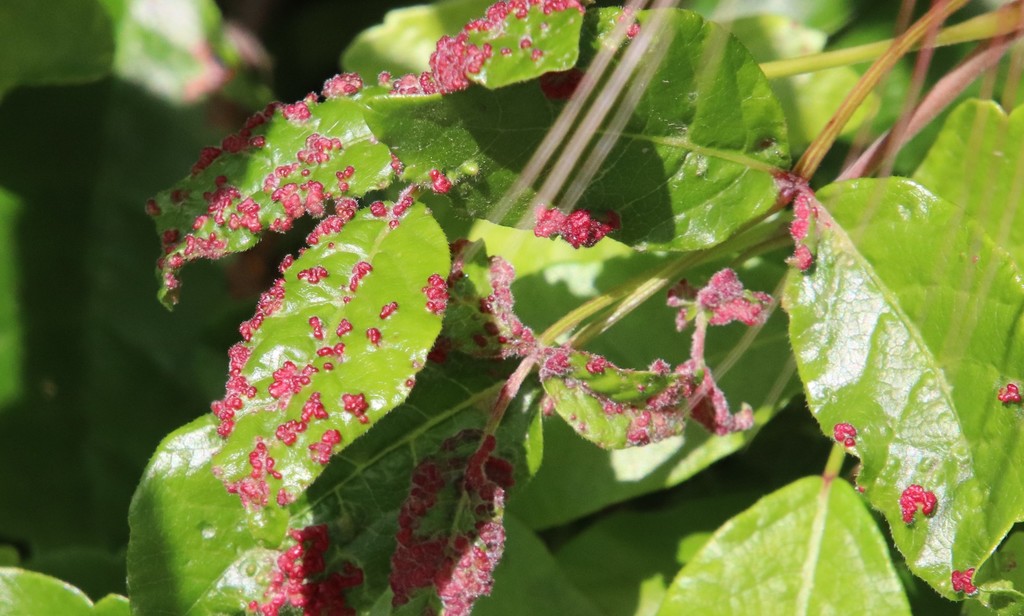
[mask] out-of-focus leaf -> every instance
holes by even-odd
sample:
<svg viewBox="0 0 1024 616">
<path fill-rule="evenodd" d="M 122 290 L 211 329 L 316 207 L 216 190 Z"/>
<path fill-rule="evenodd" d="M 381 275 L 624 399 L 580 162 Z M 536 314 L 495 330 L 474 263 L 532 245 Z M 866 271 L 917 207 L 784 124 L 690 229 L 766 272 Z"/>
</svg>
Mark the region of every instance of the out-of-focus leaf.
<svg viewBox="0 0 1024 616">
<path fill-rule="evenodd" d="M 820 477 L 807 477 L 769 495 L 722 526 L 677 575 L 666 595 L 659 614 L 749 614 L 752 606 L 761 614 L 850 613 L 877 614 L 909 614 L 909 606 L 891 562 L 884 540 L 862 500 L 849 484 L 840 480 L 825 481 Z"/>
<path fill-rule="evenodd" d="M 732 234 L 739 226 L 769 209 L 777 196 L 771 172 L 789 166 L 783 113 L 761 71 L 745 49 L 718 27 L 686 11 L 639 12 L 640 31 L 664 23 L 639 66 L 653 69 L 645 86 L 630 85 L 641 90 L 635 111 L 621 129 L 604 125 L 592 131 L 595 136 L 614 135 L 605 164 L 582 193 L 577 206 L 620 218 L 622 228 L 611 235 L 626 243 L 644 247 L 689 250 L 714 245 Z M 494 206 L 516 180 L 563 106 L 566 97 L 541 81 L 490 91 L 474 88 L 443 97 L 404 97 L 372 100 L 367 120 L 376 134 L 389 145 L 405 165 L 405 179 L 427 183 L 431 171 L 440 169 L 457 182 L 448 194 L 456 208 L 475 216 L 514 226 L 531 219 L 532 187 L 499 212 Z M 618 8 L 593 12 L 582 43 L 586 56 L 592 56 L 606 41 L 623 14 Z"/>
<path fill-rule="evenodd" d="M 754 493 L 739 492 L 726 495 L 694 499 L 667 509 L 648 511 L 625 511 L 614 513 L 594 523 L 557 550 L 555 557 L 567 577 L 596 605 L 602 608 L 594 614 L 651 616 L 657 612 L 668 586 L 679 569 L 689 561 L 711 536 L 715 529 L 757 499 Z"/>
<path fill-rule="evenodd" d="M 465 24 L 484 13 L 493 0 L 443 0 L 435 3 L 394 9 L 387 13 L 382 24 L 370 28 L 360 33 L 344 51 L 341 58 L 343 70 L 358 73 L 369 79 L 383 71 L 387 71 L 393 74 L 416 73 L 429 70 L 429 56 L 435 51 L 436 41 L 445 35 L 456 35 Z"/>
<path fill-rule="evenodd" d="M 7 90 L 19 85 L 48 85 L 64 83 L 82 83 L 101 78 L 109 72 L 114 51 L 114 35 L 110 17 L 98 0 L 52 0 L 45 2 L 10 1 L 0 4 L 0 99 Z"/>
<path fill-rule="evenodd" d="M 23 568 L 52 576 L 58 579 L 73 582 L 76 587 L 94 599 L 98 599 L 113 591 L 120 593 L 125 593 L 125 559 L 123 551 L 117 553 L 101 548 L 77 546 L 73 547 L 34 551 L 29 559 L 20 565 Z"/>
<path fill-rule="evenodd" d="M 281 526 L 276 537 L 259 540 L 250 532 L 244 510 L 212 474 L 212 456 L 220 446 L 213 417 L 204 417 L 172 434 L 159 449 L 143 479 L 131 509 L 132 538 L 129 547 L 129 587 L 136 613 L 237 612 L 251 601 L 265 601 L 270 577 L 280 554 L 295 543 Z M 479 360 L 463 361 L 453 356 L 441 367 L 431 363 L 420 375 L 410 400 L 336 457 L 316 482 L 290 509 L 289 527 L 296 530 L 326 523 L 331 545 L 325 555 L 327 573 L 344 571 L 346 562 L 362 571 L 363 583 L 345 591 L 347 603 L 361 611 L 377 604 L 391 608 L 389 577 L 400 508 L 408 495 L 413 468 L 447 439 L 465 429 L 482 429 L 493 401 L 510 369 L 500 364 L 481 365 Z M 541 444 L 535 421 L 535 395 L 528 391 L 509 408 L 496 435 L 498 454 L 514 463 L 516 490 L 535 468 Z"/>
<path fill-rule="evenodd" d="M 802 149 L 824 128 L 846 95 L 859 80 L 859 74 L 850 67 L 839 67 L 770 81 L 772 88 L 784 110 L 787 122 L 790 145 L 793 149 Z M 790 18 L 777 15 L 740 18 L 726 26 L 746 46 L 756 61 L 761 62 L 805 55 L 822 51 L 828 38 L 825 32 L 809 28 Z M 879 97 L 872 92 L 843 129 L 841 135 L 848 136 L 856 132 L 866 118 L 873 116 L 879 105 Z"/>
<path fill-rule="evenodd" d="M 962 207 L 964 219 L 977 222 L 997 244 L 1009 252 L 1019 267 L 1024 266 L 1024 231 L 1018 221 L 1018 211 L 1024 203 L 1019 185 L 1024 169 L 1024 153 L 1020 146 L 1024 137 L 1024 107 L 1019 107 L 1008 115 L 995 102 L 971 99 L 961 104 L 951 113 L 925 159 L 913 177 L 935 194 Z"/>
<path fill-rule="evenodd" d="M 437 224 L 422 205 L 414 204 L 404 213 L 394 204 L 389 212 L 372 209 L 326 218 L 310 236 L 308 247 L 296 260 L 286 259 L 282 277 L 261 298 L 254 317 L 240 326 L 244 342 L 231 347 L 226 397 L 213 405 L 226 443 L 214 459 L 214 467 L 229 491 L 238 493 L 244 506 L 261 515 L 268 504 L 274 509 L 287 506 L 319 475 L 333 453 L 344 449 L 407 396 L 440 329 L 444 304 L 436 305 L 426 291 L 445 284 L 443 276 L 450 268 L 447 241 Z"/>
<path fill-rule="evenodd" d="M 1019 407 L 998 401 L 999 390 L 1009 382 L 1020 383 L 1024 352 L 1020 321 L 1024 298 L 1020 274 L 1011 260 L 964 211 L 906 179 L 838 183 L 819 193 L 822 204 L 817 257 L 808 273 L 792 273 L 785 293 L 792 341 L 811 410 L 827 435 L 832 436 L 837 425 L 846 424 L 857 432 L 851 450 L 863 461 L 858 480 L 872 504 L 887 517 L 896 544 L 912 571 L 949 599 L 960 596 L 952 581 L 981 566 L 1021 514 L 1024 496 L 1014 469 L 1024 465 Z"/>
<path fill-rule="evenodd" d="M 94 604 L 77 588 L 50 576 L 15 568 L 0 567 L 0 615 L 7 616 L 60 615 L 65 616 L 129 616 L 128 602 L 123 597 L 109 596 Z"/>
<path fill-rule="evenodd" d="M 21 561 L 20 555 L 18 551 L 14 546 L 6 545 L 0 545 L 0 567 L 13 567 L 18 566 Z"/>
<path fill-rule="evenodd" d="M 20 394 L 22 386 L 22 367 L 23 357 L 19 291 L 17 241 L 16 224 L 20 207 L 16 196 L 0 188 L 0 411 Z"/>
<path fill-rule="evenodd" d="M 213 0 L 177 0 L 173 2 L 158 0 L 101 0 L 115 17 L 117 42 L 113 68 L 121 78 L 141 86 L 159 98 L 170 101 L 193 102 L 204 98 L 224 85 L 240 67 L 238 54 L 223 36 L 221 13 Z"/>
<path fill-rule="evenodd" d="M 798 23 L 830 33 L 834 33 L 849 22 L 857 8 L 854 0 L 820 0 L 813 2 L 807 2 L 803 0 L 732 0 L 724 3 L 717 0 L 696 0 L 691 8 L 708 18 L 718 21 L 726 21 L 756 16 L 771 15 L 784 16 Z"/>
</svg>

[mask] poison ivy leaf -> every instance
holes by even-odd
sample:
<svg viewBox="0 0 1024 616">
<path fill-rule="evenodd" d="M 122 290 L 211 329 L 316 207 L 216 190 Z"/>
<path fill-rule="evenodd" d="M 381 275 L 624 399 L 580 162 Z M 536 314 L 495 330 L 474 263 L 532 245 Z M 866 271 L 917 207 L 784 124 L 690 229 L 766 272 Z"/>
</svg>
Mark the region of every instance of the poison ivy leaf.
<svg viewBox="0 0 1024 616">
<path fill-rule="evenodd" d="M 1012 470 L 1022 464 L 1020 409 L 999 391 L 1019 382 L 1024 349 L 1019 321 L 1024 299 L 1020 275 L 1010 258 L 962 210 L 906 179 L 884 181 L 864 180 L 830 186 L 821 193 L 818 251 L 813 267 L 805 274 L 793 274 L 787 284 L 785 304 L 790 314 L 790 333 L 810 407 L 825 433 L 845 442 L 863 462 L 858 480 L 871 502 L 889 521 L 895 542 L 912 570 L 949 599 L 971 590 L 970 574 L 981 566 L 1021 514 L 1024 501 Z"/>
<path fill-rule="evenodd" d="M 1019 266 L 1024 265 L 1024 232 L 1017 222 L 1019 209 L 1022 204 L 1019 186 L 1020 166 L 1024 161 L 1019 145 L 1024 137 L 1024 107 L 1019 107 L 1009 116 L 994 101 L 968 100 L 961 104 L 951 113 L 925 159 L 913 177 L 935 194 L 962 206 L 965 219 L 976 221 L 998 245 L 1007 250 Z"/>
<path fill-rule="evenodd" d="M 772 80 L 772 88 L 785 112 L 791 148 L 802 149 L 823 129 L 850 90 L 856 85 L 860 75 L 850 67 L 840 67 Z M 744 44 L 757 62 L 762 62 L 806 55 L 822 51 L 828 38 L 825 32 L 809 28 L 790 18 L 779 15 L 764 15 L 739 19 L 725 26 Z M 872 92 L 844 127 L 841 135 L 848 136 L 854 134 L 865 119 L 874 115 L 879 105 L 879 97 Z"/>
<path fill-rule="evenodd" d="M 385 14 L 383 23 L 363 31 L 349 45 L 342 54 L 341 63 L 345 70 L 370 77 L 384 71 L 395 73 L 418 73 L 429 69 L 429 56 L 435 51 L 436 41 L 445 35 L 455 35 L 468 22 L 482 14 L 494 0 L 445 0 L 435 3 L 394 9 Z"/>
<path fill-rule="evenodd" d="M 4 616 L 15 616 L 39 614 L 59 614 L 63 616 L 129 616 L 129 605 L 127 599 L 111 594 L 94 604 L 78 589 L 55 578 L 38 573 L 14 568 L 0 567 L 0 613 Z"/>
<path fill-rule="evenodd" d="M 55 0 L 46 3 L 28 2 L 5 2 L 0 8 L 0 99 L 4 92 L 18 85 L 46 85 L 64 83 L 80 83 L 98 79 L 109 73 L 114 49 L 114 37 L 110 17 L 98 0 Z"/>
<path fill-rule="evenodd" d="M 680 434 L 685 426 L 687 398 L 696 388 L 693 375 L 676 375 L 666 365 L 664 370 L 638 371 L 620 369 L 603 357 L 567 348 L 553 349 L 541 369 L 542 383 L 555 409 L 580 435 L 605 448 L 616 449 L 650 444 Z"/>
<path fill-rule="evenodd" d="M 909 605 L 891 563 L 885 541 L 861 499 L 849 484 L 840 480 L 825 481 L 820 477 L 807 477 L 769 495 L 722 526 L 678 574 L 668 591 L 658 614 L 748 614 L 753 605 L 763 614 L 835 613 L 909 614 Z"/>
<path fill-rule="evenodd" d="M 667 589 L 678 570 L 690 560 L 723 522 L 755 502 L 755 493 L 737 492 L 720 496 L 690 499 L 680 505 L 663 509 L 636 511 L 620 511 L 607 516 L 589 526 L 558 549 L 555 556 L 565 575 L 601 609 L 594 612 L 608 615 L 629 614 L 648 616 L 656 613 Z"/>
<path fill-rule="evenodd" d="M 706 342 L 705 358 L 729 399 L 748 400 L 758 406 L 753 430 L 710 439 L 706 430 L 694 424 L 687 427 L 684 435 L 643 447 L 612 451 L 599 449 L 576 435 L 559 421 L 546 421 L 545 436 L 550 443 L 545 464 L 520 496 L 510 502 L 510 510 L 533 529 L 544 529 L 563 524 L 616 503 L 681 483 L 716 461 L 744 447 L 799 387 L 791 361 L 785 318 L 780 310 L 756 333 L 738 324 L 711 329 Z M 538 332 L 586 300 L 610 291 L 646 272 L 656 272 L 666 266 L 666 257 L 636 252 L 613 241 L 603 241 L 593 247 L 574 250 L 565 243 L 538 239 L 533 233 L 479 222 L 470 237 L 486 240 L 489 250 L 509 260 L 519 275 L 512 288 L 517 297 L 528 299 L 517 304 L 516 313 Z M 688 360 L 690 352 L 688 337 L 677 332 L 664 295 L 659 295 L 638 306 L 632 313 L 586 346 L 623 366 L 646 366 L 660 357 L 675 364 Z M 774 290 L 786 270 L 781 255 L 770 255 L 739 268 L 740 276 L 751 288 Z M 725 263 L 714 263 L 686 273 L 691 280 L 706 280 Z"/>
<path fill-rule="evenodd" d="M 176 274 L 186 262 L 202 259 L 211 259 L 246 250 L 259 242 L 261 232 L 267 229 L 282 232 L 289 230 L 295 220 L 308 214 L 315 217 L 323 216 L 330 201 L 337 200 L 344 207 L 355 205 L 350 197 L 387 186 L 393 177 L 389 149 L 376 141 L 363 120 L 361 106 L 352 99 L 363 86 L 357 75 L 341 75 L 326 81 L 323 92 L 325 100 L 318 102 L 315 95 L 289 105 L 273 104 L 250 118 L 239 132 L 225 137 L 219 147 L 204 148 L 189 177 L 147 203 L 147 211 L 154 216 L 165 250 L 157 265 L 162 282 L 160 297 L 168 306 L 176 302 L 180 283 Z"/>
<path fill-rule="evenodd" d="M 313 481 L 336 451 L 343 449 L 406 398 L 440 329 L 444 302 L 431 296 L 430 289 L 445 290 L 442 275 L 450 269 L 446 239 L 427 210 L 409 199 L 389 207 L 380 201 L 359 213 L 349 211 L 326 218 L 307 238 L 309 246 L 297 259 L 286 258 L 281 268 L 283 275 L 261 298 L 254 316 L 239 327 L 244 341 L 232 347 L 226 396 L 212 407 L 221 422 L 217 431 L 226 439 L 222 450 L 214 457 L 214 469 L 230 492 L 237 493 L 246 507 L 259 513 L 272 501 L 285 508 Z"/>
<path fill-rule="evenodd" d="M 18 298 L 18 257 L 16 253 L 16 224 L 20 207 L 18 200 L 14 195 L 0 188 L 0 411 L 19 395 L 21 387 L 23 351 L 22 344 L 21 322 Z"/>
<path fill-rule="evenodd" d="M 454 356 L 440 366 L 431 362 L 419 377 L 411 398 L 399 409 L 387 415 L 376 428 L 337 455 L 316 482 L 289 507 L 290 519 L 271 539 L 261 540 L 251 532 L 245 512 L 211 473 L 213 455 L 221 445 L 212 417 L 203 417 L 168 437 L 162 444 L 142 480 L 131 510 L 132 538 L 129 548 L 129 584 L 135 613 L 239 613 L 252 601 L 263 602 L 273 596 L 272 573 L 280 570 L 281 556 L 297 545 L 295 536 L 305 537 L 301 549 L 307 553 L 318 544 L 310 537 L 325 532 L 304 530 L 326 524 L 329 547 L 324 553 L 325 575 L 311 575 L 309 582 L 324 582 L 336 573 L 354 583 L 356 570 L 362 571 L 362 582 L 344 590 L 346 603 L 363 613 L 376 604 L 389 613 L 392 599 L 388 579 L 400 510 L 410 490 L 410 478 L 420 461 L 438 451 L 444 441 L 463 430 L 481 428 L 510 368 L 498 363 L 481 372 L 479 360 L 463 361 Z M 516 487 L 537 469 L 542 445 L 534 402 L 537 397 L 527 390 L 509 409 L 496 435 L 498 455 L 512 462 Z"/>
<path fill-rule="evenodd" d="M 717 27 L 686 11 L 639 12 L 640 31 L 664 21 L 641 64 L 654 70 L 640 87 L 635 111 L 621 130 L 605 125 L 592 133 L 615 136 L 606 163 L 581 195 L 579 205 L 621 222 L 621 229 L 611 235 L 627 243 L 645 247 L 684 250 L 707 247 L 723 240 L 744 223 L 768 210 L 777 197 L 771 173 L 789 165 L 782 111 L 757 65 L 742 46 Z M 559 113 L 572 89 L 566 74 L 559 85 L 547 80 L 490 91 L 475 88 L 442 97 L 406 97 L 370 100 L 367 121 L 403 162 L 405 179 L 428 183 L 431 172 L 443 171 L 456 183 L 448 193 L 455 206 L 473 215 L 514 226 L 531 217 L 532 189 L 501 212 L 494 209 L 496 200 L 512 186 Z M 593 12 L 582 43 L 585 58 L 606 44 L 614 27 L 624 16 L 618 8 Z"/>
</svg>

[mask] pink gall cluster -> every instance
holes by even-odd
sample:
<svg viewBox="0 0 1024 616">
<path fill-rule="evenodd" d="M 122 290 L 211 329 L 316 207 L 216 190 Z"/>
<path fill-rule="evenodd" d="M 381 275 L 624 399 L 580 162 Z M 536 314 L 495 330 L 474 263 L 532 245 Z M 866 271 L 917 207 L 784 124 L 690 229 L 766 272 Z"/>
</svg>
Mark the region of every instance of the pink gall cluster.
<svg viewBox="0 0 1024 616">
<path fill-rule="evenodd" d="M 585 209 L 576 210 L 567 215 L 556 208 L 547 208 L 540 206 L 535 210 L 536 222 L 534 228 L 535 236 L 544 238 L 558 236 L 576 248 L 592 246 L 611 232 L 620 228 L 620 221 L 618 215 L 613 211 L 606 212 L 600 219 L 592 217 L 590 211 Z"/>
<path fill-rule="evenodd" d="M 680 309 L 676 318 L 677 330 L 682 331 L 698 310 L 708 313 L 708 325 L 723 325 L 738 321 L 749 326 L 762 325 L 768 317 L 767 309 L 773 302 L 771 296 L 765 293 L 745 290 L 734 270 L 726 268 L 713 275 L 709 280 L 706 286 L 698 290 L 689 285 L 686 280 L 681 281 L 668 291 L 667 306 Z"/>
<path fill-rule="evenodd" d="M 1020 404 L 1022 400 L 1021 394 L 1018 386 L 1013 383 L 1009 383 L 998 390 L 997 399 L 1004 404 Z"/>
<path fill-rule="evenodd" d="M 907 487 L 901 494 L 899 501 L 903 521 L 908 524 L 912 523 L 919 508 L 924 516 L 931 517 L 935 512 L 937 505 L 937 498 L 933 491 L 927 491 L 920 485 L 914 484 Z"/>
<path fill-rule="evenodd" d="M 392 556 L 390 581 L 395 608 L 408 603 L 417 592 L 433 587 L 447 614 L 468 615 L 476 599 L 490 593 L 493 582 L 493 571 L 503 552 L 504 530 L 501 520 L 506 490 L 514 483 L 512 464 L 493 455 L 496 444 L 493 436 L 484 436 L 478 447 L 467 456 L 458 454 L 466 444 L 481 437 L 480 431 L 465 431 L 442 443 L 440 455 L 426 458 L 414 469 L 410 491 L 400 510 L 396 549 Z M 447 506 L 465 506 L 470 515 L 463 528 L 431 530 L 421 527 L 421 521 L 442 502 Z"/>
<path fill-rule="evenodd" d="M 954 592 L 961 592 L 968 595 L 973 595 L 977 593 L 978 589 L 973 582 L 973 576 L 976 568 L 970 568 L 963 571 L 955 570 L 951 572 L 951 582 Z"/>
<path fill-rule="evenodd" d="M 248 456 L 248 461 L 251 468 L 249 475 L 236 482 L 230 482 L 225 484 L 227 491 L 233 494 L 238 494 L 244 507 L 254 509 L 266 506 L 269 500 L 270 487 L 268 481 L 268 476 L 279 480 L 283 477 L 280 472 L 275 470 L 275 460 L 269 453 L 266 445 L 261 439 L 257 439 L 257 444 Z"/>
<path fill-rule="evenodd" d="M 856 444 L 857 429 L 849 423 L 837 423 L 833 429 L 833 436 L 835 441 L 841 443 L 846 447 L 854 447 Z"/>
<path fill-rule="evenodd" d="M 345 591 L 361 585 L 364 578 L 362 570 L 347 561 L 341 571 L 322 576 L 326 569 L 324 556 L 329 546 L 329 536 L 326 524 L 289 531 L 289 536 L 297 543 L 278 556 L 262 601 L 249 602 L 248 609 L 261 616 L 278 616 L 281 609 L 289 606 L 301 609 L 304 616 L 321 616 L 326 613 L 335 616 L 354 616 L 355 610 L 346 604 Z"/>
<path fill-rule="evenodd" d="M 355 95 L 362 89 L 364 84 L 360 76 L 355 73 L 342 73 L 331 78 L 325 81 L 322 91 L 322 96 L 326 99 L 330 99 L 351 96 Z"/>
</svg>

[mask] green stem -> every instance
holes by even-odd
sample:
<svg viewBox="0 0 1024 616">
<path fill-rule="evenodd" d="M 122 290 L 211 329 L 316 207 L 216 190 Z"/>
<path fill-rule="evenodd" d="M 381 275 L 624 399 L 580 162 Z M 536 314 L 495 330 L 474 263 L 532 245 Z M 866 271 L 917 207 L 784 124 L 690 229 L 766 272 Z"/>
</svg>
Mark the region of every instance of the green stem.
<svg viewBox="0 0 1024 616">
<path fill-rule="evenodd" d="M 823 478 L 827 484 L 839 476 L 846 454 L 846 450 L 843 444 L 837 442 L 833 446 L 824 470 L 822 474 Z"/>
<path fill-rule="evenodd" d="M 894 40 L 887 50 L 868 69 L 842 102 L 839 108 L 825 127 L 808 147 L 792 172 L 805 180 L 809 180 L 813 175 L 838 136 L 855 112 L 883 78 L 895 65 L 904 56 L 923 38 L 931 31 L 935 30 L 954 12 L 966 4 L 967 0 L 951 0 L 937 4 L 902 35 Z"/>
<path fill-rule="evenodd" d="M 872 43 L 793 58 L 784 59 L 762 63 L 760 67 L 769 79 L 776 79 L 806 73 L 819 71 L 873 61 L 885 54 L 894 43 L 895 38 Z M 998 37 L 1012 32 L 1019 28 L 1019 5 L 1022 3 L 1018 0 L 995 11 L 981 15 L 941 30 L 934 39 L 933 46 L 940 47 Z M 910 50 L 918 50 L 923 46 L 919 43 L 911 46 Z M 1012 9 L 1017 14 L 1009 14 Z"/>
</svg>

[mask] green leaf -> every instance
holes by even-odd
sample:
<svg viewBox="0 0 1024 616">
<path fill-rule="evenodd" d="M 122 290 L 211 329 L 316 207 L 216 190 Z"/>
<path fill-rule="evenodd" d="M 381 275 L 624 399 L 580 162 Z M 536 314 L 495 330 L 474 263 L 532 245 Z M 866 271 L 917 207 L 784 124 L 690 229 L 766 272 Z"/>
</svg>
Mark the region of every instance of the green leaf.
<svg viewBox="0 0 1024 616">
<path fill-rule="evenodd" d="M 383 22 L 360 33 L 342 53 L 341 64 L 345 69 L 371 78 L 384 70 L 393 74 L 416 73 L 429 70 L 429 57 L 435 50 L 437 40 L 446 35 L 455 35 L 466 23 L 482 14 L 494 0 L 443 0 L 432 4 L 396 8 L 385 13 Z"/>
<path fill-rule="evenodd" d="M 352 206 L 355 202 L 345 199 L 388 186 L 393 176 L 389 149 L 376 141 L 363 120 L 362 107 L 343 91 L 362 85 L 339 77 L 325 84 L 325 100 L 320 102 L 310 99 L 289 105 L 273 105 L 251 117 L 237 134 L 226 136 L 219 147 L 205 147 L 190 176 L 147 203 L 147 210 L 155 217 L 165 251 L 157 264 L 162 285 L 159 296 L 168 307 L 176 302 L 180 284 L 176 274 L 188 261 L 212 259 L 249 249 L 260 241 L 261 232 L 267 229 L 282 232 L 291 229 L 294 220 L 307 215 L 322 216 L 331 198 Z"/>
<path fill-rule="evenodd" d="M 1008 256 L 959 208 L 903 178 L 886 181 L 864 180 L 834 185 L 821 192 L 818 251 L 812 270 L 789 278 L 784 303 L 790 315 L 790 334 L 811 409 L 826 434 L 832 435 L 836 424 L 848 424 L 857 431 L 851 450 L 863 461 L 858 480 L 872 504 L 888 519 L 895 542 L 912 571 L 949 599 L 957 597 L 950 576 L 980 567 L 1020 515 L 1022 496 L 1010 470 L 1024 462 L 1018 443 L 1021 438 L 1020 409 L 997 400 L 998 390 L 1009 382 L 1020 382 L 1024 343 L 1019 325 L 1024 303 L 1020 274 Z M 935 507 L 929 516 L 925 510 L 933 498 Z"/>
<path fill-rule="evenodd" d="M 648 445 L 681 434 L 689 415 L 690 395 L 702 378 L 690 374 L 678 375 L 666 367 L 665 371 L 622 370 L 602 357 L 568 348 L 554 349 L 541 368 L 542 383 L 558 414 L 583 437 L 604 448 L 613 449 Z"/>
<path fill-rule="evenodd" d="M 101 78 L 109 72 L 114 50 L 114 36 L 110 17 L 98 0 L 53 0 L 46 2 L 4 2 L 0 7 L 0 99 L 7 90 L 19 85 L 47 85 L 65 83 L 83 83 Z"/>
<path fill-rule="evenodd" d="M 78 589 L 53 577 L 30 571 L 14 568 L 0 567 L 0 616 L 14 616 L 56 614 L 63 616 L 129 616 L 128 603 L 123 597 L 109 596 L 94 604 Z"/>
<path fill-rule="evenodd" d="M 20 203 L 16 196 L 0 188 L 0 411 L 20 395 L 21 386 L 23 354 L 22 341 L 22 329 L 18 295 L 19 276 L 18 269 L 18 256 L 16 252 L 16 225 L 20 208 Z"/>
<path fill-rule="evenodd" d="M 681 566 L 685 565 L 707 541 L 718 527 L 731 517 L 752 504 L 756 497 L 753 493 L 735 492 L 719 496 L 691 499 L 671 508 L 637 511 L 619 511 L 606 516 L 589 526 L 558 549 L 555 556 L 565 575 L 597 605 L 601 606 L 603 614 L 632 614 L 648 616 L 656 613 L 673 578 Z"/>
<path fill-rule="evenodd" d="M 790 146 L 794 149 L 803 149 L 826 125 L 849 91 L 856 85 L 860 75 L 850 67 L 840 67 L 772 80 L 771 86 L 785 112 Z M 778 15 L 765 15 L 739 19 L 726 26 L 748 49 L 756 61 L 762 62 L 806 55 L 822 51 L 828 38 L 825 32 L 804 26 L 791 18 Z M 877 94 L 872 93 L 843 128 L 841 135 L 850 136 L 857 132 L 863 122 L 877 112 L 880 102 Z"/>
<path fill-rule="evenodd" d="M 120 593 L 125 593 L 125 556 L 123 550 L 119 550 L 115 553 L 108 549 L 82 546 L 74 546 L 51 549 L 35 549 L 27 560 L 19 566 L 23 568 L 49 575 L 73 584 L 92 598 L 99 598 L 113 591 Z"/>
<path fill-rule="evenodd" d="M 238 492 L 243 504 L 258 512 L 274 499 L 282 508 L 299 495 L 319 475 L 332 453 L 345 448 L 406 398 L 441 327 L 442 306 L 424 292 L 438 284 L 444 289 L 444 276 L 450 268 L 446 238 L 423 205 L 414 204 L 401 217 L 396 204 L 389 213 L 372 209 L 326 218 L 310 236 L 308 248 L 295 260 L 286 259 L 282 267 L 283 275 L 261 299 L 254 317 L 240 326 L 244 341 L 232 347 L 226 396 L 213 406 L 226 442 L 214 459 L 215 469 L 230 491 Z"/>
<path fill-rule="evenodd" d="M 1021 193 L 1018 186 L 1019 168 L 1024 160 L 1019 144 L 1024 137 L 1024 107 L 1019 107 L 1008 116 L 996 102 L 985 100 L 968 100 L 957 106 L 947 119 L 938 137 L 914 175 L 914 179 L 939 196 L 961 206 L 967 219 L 976 221 L 997 244 L 1008 251 L 1019 267 L 1024 265 L 1024 229 L 1018 222 L 1018 211 L 1021 205 Z"/>
<path fill-rule="evenodd" d="M 611 235 L 626 243 L 643 247 L 688 250 L 711 246 L 730 236 L 738 227 L 769 210 L 777 194 L 771 173 L 789 165 L 783 114 L 766 80 L 747 51 L 718 27 L 685 10 L 661 12 L 665 30 L 658 32 L 640 65 L 652 68 L 633 113 L 619 133 L 606 124 L 592 132 L 614 137 L 606 162 L 581 194 L 578 206 L 600 212 L 614 211 L 621 220 L 621 230 Z M 445 96 L 387 98 L 370 100 L 367 120 L 375 133 L 390 146 L 405 165 L 404 179 L 427 183 L 433 170 L 441 170 L 457 183 L 448 194 L 456 208 L 512 227 L 532 217 L 533 186 L 506 207 L 494 208 L 499 198 L 513 185 L 565 103 L 547 98 L 543 80 L 491 91 L 475 88 Z M 590 57 L 606 42 L 621 13 L 618 8 L 594 12 L 584 33 L 583 56 Z M 639 12 L 640 28 L 656 28 L 652 13 Z"/>
<path fill-rule="evenodd" d="M 980 594 L 964 602 L 962 612 L 963 616 L 981 616 L 994 613 L 1006 616 L 1024 613 L 1024 571 L 1019 565 L 1024 556 L 1024 533 L 1016 531 L 1009 535 L 1000 547 L 978 571 L 975 577 L 982 586 Z M 986 579 L 993 582 L 985 583 Z"/>
<path fill-rule="evenodd" d="M 807 477 L 767 496 L 722 526 L 676 576 L 658 613 L 664 615 L 683 613 L 724 615 L 749 613 L 753 605 L 762 614 L 815 614 L 826 613 L 909 614 L 909 606 L 889 558 L 887 547 L 869 511 L 852 487 L 842 480 L 825 481 L 820 477 Z"/>
<path fill-rule="evenodd" d="M 135 613 L 238 613 L 252 600 L 262 601 L 276 558 L 294 543 L 282 528 L 276 536 L 262 541 L 251 533 L 245 512 L 211 473 L 213 455 L 221 445 L 212 417 L 203 417 L 166 438 L 141 481 L 130 514 L 132 537 L 128 552 L 129 584 Z M 400 509 L 409 492 L 412 471 L 422 459 L 437 451 L 446 439 L 464 430 L 482 428 L 510 367 L 490 363 L 491 375 L 479 370 L 480 360 L 463 361 L 453 356 L 442 366 L 428 364 L 410 398 L 401 408 L 389 414 L 372 431 L 336 456 L 307 493 L 291 506 L 287 526 L 295 529 L 327 523 L 332 546 L 327 555 L 328 572 L 343 570 L 346 561 L 363 570 L 363 584 L 345 591 L 348 604 L 363 612 L 379 602 L 390 607 L 389 558 L 395 544 Z M 514 494 L 535 467 L 542 446 L 536 429 L 535 392 L 525 390 L 509 409 L 497 433 L 498 453 L 516 468 Z"/>
</svg>

